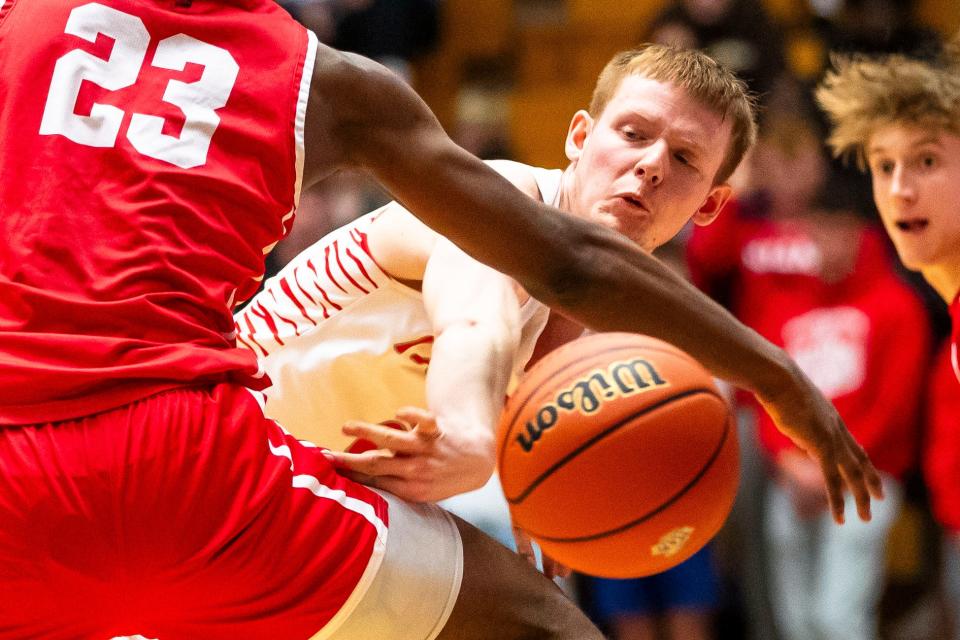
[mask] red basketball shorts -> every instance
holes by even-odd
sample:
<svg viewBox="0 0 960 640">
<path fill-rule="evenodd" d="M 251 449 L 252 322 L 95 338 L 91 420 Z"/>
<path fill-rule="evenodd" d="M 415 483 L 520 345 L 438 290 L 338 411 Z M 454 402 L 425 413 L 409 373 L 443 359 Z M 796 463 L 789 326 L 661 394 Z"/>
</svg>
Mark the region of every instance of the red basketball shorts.
<svg viewBox="0 0 960 640">
<path fill-rule="evenodd" d="M 379 495 L 336 474 L 317 448 L 297 441 L 265 417 L 253 394 L 237 386 L 221 385 L 211 388 L 176 389 L 91 417 L 51 424 L 0 428 L 0 639 L 106 639 L 134 634 L 161 639 L 267 639 L 306 638 L 344 617 L 371 581 L 383 554 L 387 522 L 387 505 Z"/>
</svg>

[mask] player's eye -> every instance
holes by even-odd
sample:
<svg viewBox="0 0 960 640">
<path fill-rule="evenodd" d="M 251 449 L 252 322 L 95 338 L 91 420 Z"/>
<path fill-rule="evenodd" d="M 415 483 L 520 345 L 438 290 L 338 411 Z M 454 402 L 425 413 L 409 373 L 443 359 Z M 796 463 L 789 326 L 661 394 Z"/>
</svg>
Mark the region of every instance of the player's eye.
<svg viewBox="0 0 960 640">
<path fill-rule="evenodd" d="M 675 159 L 683 165 L 690 165 L 690 160 L 685 154 L 681 153 L 674 154 Z"/>
<path fill-rule="evenodd" d="M 933 155 L 927 154 L 920 157 L 920 163 L 923 168 L 934 168 L 937 164 L 937 158 Z"/>
<path fill-rule="evenodd" d="M 883 175 L 888 175 L 892 174 L 895 166 L 893 162 L 888 160 L 881 160 L 874 163 L 874 172 Z"/>
</svg>

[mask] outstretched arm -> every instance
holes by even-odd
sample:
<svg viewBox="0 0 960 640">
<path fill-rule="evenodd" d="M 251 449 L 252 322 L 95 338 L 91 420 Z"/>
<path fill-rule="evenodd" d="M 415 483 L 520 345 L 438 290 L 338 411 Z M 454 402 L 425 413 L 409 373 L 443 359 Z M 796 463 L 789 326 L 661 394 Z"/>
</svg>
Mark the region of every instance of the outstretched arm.
<svg viewBox="0 0 960 640">
<path fill-rule="evenodd" d="M 332 452 L 331 457 L 343 468 L 355 473 L 358 480 L 412 501 L 436 501 L 479 488 L 490 478 L 495 466 L 495 430 L 517 352 L 520 332 L 520 311 L 515 285 L 509 278 L 470 258 L 447 240 L 439 238 L 429 258 L 423 280 L 423 296 L 435 336 L 426 384 L 428 410 L 413 407 L 401 408 L 396 416 L 414 426 L 408 432 L 365 423 L 352 423 L 344 429 L 349 435 L 373 441 L 378 449 L 357 454 Z"/>
<path fill-rule="evenodd" d="M 320 48 L 308 107 L 306 180 L 316 180 L 341 165 L 366 168 L 412 212 L 474 257 L 515 278 L 533 296 L 597 331 L 621 330 L 648 334 L 669 341 L 691 354 L 718 376 L 756 393 L 783 431 L 819 462 L 824 472 L 834 518 L 842 523 L 844 485 L 854 494 L 861 518 L 868 519 L 870 496 L 882 496 L 881 480 L 860 446 L 852 438 L 833 407 L 783 352 L 734 319 L 731 315 L 620 234 L 586 222 L 533 201 L 449 139 L 427 107 L 411 89 L 385 69 L 365 59 Z"/>
</svg>

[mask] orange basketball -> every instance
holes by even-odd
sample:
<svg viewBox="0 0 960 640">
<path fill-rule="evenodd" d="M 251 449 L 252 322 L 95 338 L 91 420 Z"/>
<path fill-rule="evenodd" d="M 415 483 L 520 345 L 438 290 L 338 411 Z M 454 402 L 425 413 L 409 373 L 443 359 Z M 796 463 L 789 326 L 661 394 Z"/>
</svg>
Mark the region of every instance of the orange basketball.
<svg viewBox="0 0 960 640">
<path fill-rule="evenodd" d="M 717 533 L 731 509 L 739 479 L 738 446 L 734 422 L 709 373 L 689 355 L 662 341 L 636 334 L 606 333 L 581 338 L 555 350 L 530 369 L 508 400 L 500 419 L 497 456 L 501 481 L 515 524 L 528 532 L 548 555 L 574 569 L 592 575 L 621 578 L 645 576 L 667 570 L 693 555 Z"/>
</svg>

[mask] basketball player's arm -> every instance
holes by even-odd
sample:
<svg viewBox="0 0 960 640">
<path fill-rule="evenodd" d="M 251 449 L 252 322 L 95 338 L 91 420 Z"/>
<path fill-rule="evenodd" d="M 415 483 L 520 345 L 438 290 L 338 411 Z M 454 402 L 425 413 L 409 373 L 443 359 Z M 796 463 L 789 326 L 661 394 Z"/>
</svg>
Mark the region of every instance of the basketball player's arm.
<svg viewBox="0 0 960 640">
<path fill-rule="evenodd" d="M 305 178 L 307 185 L 340 166 L 362 167 L 372 173 L 404 206 L 474 257 L 515 278 L 533 296 L 598 332 L 618 330 L 649 334 L 671 342 L 698 359 L 716 375 L 755 393 L 783 432 L 818 461 L 823 471 L 835 520 L 843 522 L 844 487 L 854 495 L 861 518 L 869 519 L 870 496 L 882 497 L 881 479 L 866 455 L 847 430 L 834 408 L 783 351 L 766 341 L 666 267 L 618 233 L 578 219 L 527 198 L 494 171 L 453 143 L 420 98 L 392 73 L 370 61 L 321 47 L 314 75 L 307 118 Z"/>
<path fill-rule="evenodd" d="M 330 452 L 331 457 L 341 469 L 349 470 L 356 481 L 385 490 L 413 502 L 437 501 L 481 487 L 488 481 L 495 467 L 494 443 L 495 429 L 518 348 L 521 321 L 516 286 L 512 280 L 467 256 L 448 240 L 438 238 L 426 266 L 422 284 L 424 304 L 433 326 L 434 339 L 426 383 L 427 409 L 402 407 L 396 417 L 414 426 L 408 432 L 366 423 L 349 423 L 343 427 L 347 435 L 371 441 L 379 448 L 361 453 Z"/>
<path fill-rule="evenodd" d="M 484 457 L 484 464 L 473 471 L 475 489 L 490 479 L 495 465 L 495 432 L 518 351 L 522 324 L 517 286 L 510 278 L 472 259 L 446 239 L 438 243 L 428 264 L 423 283 L 424 302 L 433 326 L 435 338 L 427 380 L 427 403 L 442 428 L 461 437 L 468 436 Z"/>
</svg>

